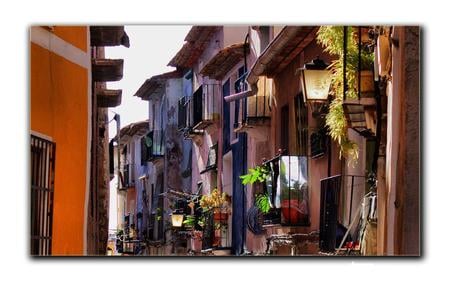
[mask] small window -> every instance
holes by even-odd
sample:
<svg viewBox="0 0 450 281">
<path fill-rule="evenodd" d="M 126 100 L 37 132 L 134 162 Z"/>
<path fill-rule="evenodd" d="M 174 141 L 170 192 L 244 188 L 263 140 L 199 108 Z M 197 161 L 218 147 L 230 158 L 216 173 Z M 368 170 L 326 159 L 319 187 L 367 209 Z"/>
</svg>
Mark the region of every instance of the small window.
<svg viewBox="0 0 450 281">
<path fill-rule="evenodd" d="M 216 145 L 211 146 L 209 150 L 208 155 L 207 163 L 205 169 L 201 172 L 200 172 L 201 174 L 206 172 L 217 168 L 217 159 L 218 147 L 218 143 L 214 144 Z"/>
</svg>

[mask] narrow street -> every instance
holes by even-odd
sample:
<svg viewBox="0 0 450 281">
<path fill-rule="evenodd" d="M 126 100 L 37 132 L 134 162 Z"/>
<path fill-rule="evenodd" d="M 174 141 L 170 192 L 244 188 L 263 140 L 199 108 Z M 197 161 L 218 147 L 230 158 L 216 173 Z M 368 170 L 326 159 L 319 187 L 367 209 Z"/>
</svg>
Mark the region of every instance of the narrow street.
<svg viewBox="0 0 450 281">
<path fill-rule="evenodd" d="M 348 26 L 234 25 L 152 26 L 31 26 L 31 255 L 148 256 L 420 256 L 420 97 L 420 28 L 416 26 L 387 25 L 383 26 Z"/>
</svg>

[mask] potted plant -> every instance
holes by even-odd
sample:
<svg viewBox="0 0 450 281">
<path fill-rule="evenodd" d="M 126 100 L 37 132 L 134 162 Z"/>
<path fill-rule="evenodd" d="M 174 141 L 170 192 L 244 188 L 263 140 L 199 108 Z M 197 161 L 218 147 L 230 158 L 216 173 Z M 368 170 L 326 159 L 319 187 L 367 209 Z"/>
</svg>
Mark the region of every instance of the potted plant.
<svg viewBox="0 0 450 281">
<path fill-rule="evenodd" d="M 204 212 L 213 211 L 214 215 L 214 220 L 221 223 L 225 223 L 228 221 L 229 211 L 229 206 L 230 196 L 225 192 L 220 192 L 216 187 L 211 193 L 207 195 L 203 195 L 200 200 L 200 205 Z"/>
<path fill-rule="evenodd" d="M 184 221 L 183 220 L 183 225 L 186 229 L 191 231 L 190 239 L 190 243 L 192 251 L 197 252 L 201 251 L 202 247 L 202 231 L 197 228 L 201 228 L 201 226 L 198 219 L 193 215 L 187 215 Z"/>
<path fill-rule="evenodd" d="M 192 251 L 196 252 L 200 252 L 202 249 L 202 244 L 203 234 L 201 230 L 193 230 L 191 234 L 191 247 Z"/>
</svg>

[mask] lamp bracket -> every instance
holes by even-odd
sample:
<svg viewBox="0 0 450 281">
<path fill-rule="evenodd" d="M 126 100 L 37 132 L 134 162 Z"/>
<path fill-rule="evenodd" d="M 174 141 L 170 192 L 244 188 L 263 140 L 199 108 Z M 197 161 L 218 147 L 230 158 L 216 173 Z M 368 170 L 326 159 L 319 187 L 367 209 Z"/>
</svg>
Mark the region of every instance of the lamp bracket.
<svg viewBox="0 0 450 281">
<path fill-rule="evenodd" d="M 312 101 L 314 102 L 308 102 L 310 109 L 314 118 L 323 118 L 327 113 L 328 104 L 324 102 L 316 101 Z"/>
</svg>

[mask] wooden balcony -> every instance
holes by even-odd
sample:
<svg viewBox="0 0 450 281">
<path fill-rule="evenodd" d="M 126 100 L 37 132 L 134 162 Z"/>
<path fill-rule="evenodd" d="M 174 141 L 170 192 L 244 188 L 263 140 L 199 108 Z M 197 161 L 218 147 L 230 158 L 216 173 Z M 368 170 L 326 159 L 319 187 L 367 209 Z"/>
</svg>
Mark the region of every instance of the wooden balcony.
<svg viewBox="0 0 450 281">
<path fill-rule="evenodd" d="M 123 26 L 90 26 L 90 40 L 92 46 L 117 46 L 122 45 L 128 48 L 130 45 L 128 36 L 125 31 Z"/>
<path fill-rule="evenodd" d="M 105 108 L 106 107 L 115 107 L 121 104 L 121 100 L 122 90 L 99 89 L 96 89 L 97 102 L 97 106 Z"/>
<path fill-rule="evenodd" d="M 94 82 L 99 82 L 118 81 L 122 79 L 123 75 L 123 67 L 124 59 L 92 59 L 92 77 Z"/>
<path fill-rule="evenodd" d="M 201 130 L 206 128 L 211 125 L 215 122 L 219 120 L 220 114 L 220 84 L 203 84 L 193 95 L 192 101 L 193 103 L 192 109 L 193 111 L 193 130 Z"/>
</svg>

